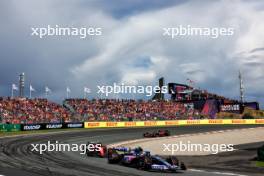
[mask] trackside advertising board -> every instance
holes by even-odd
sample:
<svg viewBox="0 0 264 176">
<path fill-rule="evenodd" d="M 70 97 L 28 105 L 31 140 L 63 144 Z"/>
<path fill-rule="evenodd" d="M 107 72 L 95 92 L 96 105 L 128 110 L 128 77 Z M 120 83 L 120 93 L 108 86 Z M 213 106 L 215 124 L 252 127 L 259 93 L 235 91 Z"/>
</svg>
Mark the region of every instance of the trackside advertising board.
<svg viewBox="0 0 264 176">
<path fill-rule="evenodd" d="M 20 131 L 20 127 L 21 128 L 19 124 L 0 124 L 0 132 L 9 132 Z"/>
<path fill-rule="evenodd" d="M 263 124 L 264 126 L 264 119 L 204 119 L 202 120 L 181 120 L 159 121 L 140 121 L 118 122 L 100 122 L 94 121 L 96 122 L 64 123 L 51 123 L 29 124 L 0 124 L 0 132 L 19 131 L 43 130 L 54 129 L 60 129 L 81 128 L 113 128 L 118 127 L 145 127 L 166 126 L 171 126 L 192 125 L 224 125 L 239 124 L 243 125 L 243 124 L 247 125 L 252 124 Z"/>
<path fill-rule="evenodd" d="M 38 130 L 55 129 L 60 129 L 77 128 L 84 128 L 84 123 L 43 123 L 39 124 L 21 124 L 21 130 L 23 131 Z"/>
<path fill-rule="evenodd" d="M 85 122 L 85 128 L 104 128 L 123 127 L 138 127 L 165 126 L 172 126 L 191 125 L 199 125 L 226 124 L 226 125 L 231 124 L 264 124 L 264 119 L 205 119 L 203 120 L 181 120 L 161 121 L 142 121 L 122 122 Z"/>
</svg>

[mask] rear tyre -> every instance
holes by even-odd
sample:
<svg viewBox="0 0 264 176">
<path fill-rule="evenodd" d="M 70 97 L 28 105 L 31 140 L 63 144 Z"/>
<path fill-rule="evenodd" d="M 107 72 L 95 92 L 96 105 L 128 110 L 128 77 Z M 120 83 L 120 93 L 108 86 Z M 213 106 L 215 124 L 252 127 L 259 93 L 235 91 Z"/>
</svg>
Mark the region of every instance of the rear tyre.
<svg viewBox="0 0 264 176">
<path fill-rule="evenodd" d="M 180 165 L 181 169 L 183 170 L 187 170 L 187 169 L 186 165 L 182 162 Z"/>
</svg>

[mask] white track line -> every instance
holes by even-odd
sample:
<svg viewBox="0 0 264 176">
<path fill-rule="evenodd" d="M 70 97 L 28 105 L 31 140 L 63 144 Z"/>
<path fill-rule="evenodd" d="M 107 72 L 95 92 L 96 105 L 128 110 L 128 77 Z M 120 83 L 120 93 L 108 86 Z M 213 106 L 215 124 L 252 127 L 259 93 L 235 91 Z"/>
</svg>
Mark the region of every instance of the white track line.
<svg viewBox="0 0 264 176">
<path fill-rule="evenodd" d="M 46 132 L 44 131 L 40 133 L 35 133 L 32 131 L 34 133 L 29 133 L 21 134 L 6 136 L 1 136 L 0 139 L 11 138 L 22 137 L 26 136 L 27 137 L 36 136 L 43 135 L 52 134 L 50 135 L 57 134 L 69 133 L 74 132 L 80 132 L 85 131 L 84 129 L 86 128 L 80 128 L 78 131 L 77 129 L 74 131 L 69 130 L 65 130 L 61 129 L 63 130 L 57 129 L 60 131 L 49 131 L 47 130 Z M 98 131 L 107 130 L 107 128 L 103 128 L 105 129 L 94 129 Z M 89 131 L 89 129 L 86 130 Z"/>
<path fill-rule="evenodd" d="M 236 176 L 248 176 L 246 175 L 238 174 L 234 173 L 224 172 L 210 171 L 195 169 L 188 169 L 189 171 L 196 172 L 208 173 L 220 175 Z"/>
<path fill-rule="evenodd" d="M 113 147 L 125 145 L 130 144 L 136 143 L 143 142 L 151 141 L 161 139 L 170 139 L 182 137 L 197 136 L 209 134 L 213 134 L 229 132 L 235 131 L 239 131 L 250 130 L 262 128 L 264 129 L 264 127 L 252 127 L 254 128 L 250 128 L 234 129 L 222 130 L 206 132 L 195 133 L 187 134 L 176 135 L 172 136 L 164 137 L 148 138 L 141 138 L 133 140 L 124 141 L 110 144 L 109 143 L 108 147 Z"/>
</svg>

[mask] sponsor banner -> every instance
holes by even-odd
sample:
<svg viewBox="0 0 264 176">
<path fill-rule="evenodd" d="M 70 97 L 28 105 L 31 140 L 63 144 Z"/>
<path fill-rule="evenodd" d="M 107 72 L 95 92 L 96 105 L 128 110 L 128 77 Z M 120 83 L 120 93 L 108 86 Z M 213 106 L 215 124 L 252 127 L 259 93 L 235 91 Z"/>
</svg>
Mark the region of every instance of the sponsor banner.
<svg viewBox="0 0 264 176">
<path fill-rule="evenodd" d="M 106 123 L 106 127 L 121 127 L 122 125 L 122 123 L 118 122 L 104 122 Z"/>
<path fill-rule="evenodd" d="M 7 130 L 6 126 L 4 125 L 6 124 L 0 124 L 0 132 L 6 132 Z"/>
<path fill-rule="evenodd" d="M 63 126 L 63 128 L 84 128 L 84 123 L 64 123 Z"/>
<path fill-rule="evenodd" d="M 11 132 L 20 131 L 21 129 L 21 125 L 19 124 L 0 124 L 0 132 Z"/>
<path fill-rule="evenodd" d="M 209 119 L 208 122 L 208 124 L 223 124 L 223 119 Z"/>
<path fill-rule="evenodd" d="M 23 131 L 38 130 L 45 129 L 45 125 L 43 124 L 21 124 L 21 130 Z"/>
<path fill-rule="evenodd" d="M 157 123 L 158 125 L 158 121 L 145 121 L 144 124 L 144 126 L 158 126 Z"/>
<path fill-rule="evenodd" d="M 76 128 L 84 128 L 84 123 L 43 123 L 39 124 L 21 124 L 21 130 L 23 131 L 38 130 L 55 129 L 59 129 Z"/>
<path fill-rule="evenodd" d="M 63 128 L 63 124 L 61 123 L 47 123 L 49 124 L 45 124 L 45 129 L 62 129 Z"/>
<path fill-rule="evenodd" d="M 254 119 L 256 125 L 257 124 L 264 124 L 264 119 Z"/>
<path fill-rule="evenodd" d="M 177 120 L 174 120 L 170 121 L 164 121 L 166 127 L 167 126 L 175 126 L 179 125 L 179 121 Z"/>
<path fill-rule="evenodd" d="M 241 104 L 237 103 L 228 103 L 226 104 L 220 105 L 220 111 L 222 112 L 237 113 L 241 113 L 243 110 Z"/>
<path fill-rule="evenodd" d="M 145 121 L 136 121 L 136 127 L 144 127 L 145 125 Z"/>
<path fill-rule="evenodd" d="M 140 121 L 120 122 L 85 122 L 84 126 L 86 127 L 84 128 L 103 128 L 128 127 L 146 127 L 165 126 L 172 126 L 191 125 L 208 125 L 235 124 L 264 124 L 264 119 L 203 119 L 201 120 L 179 120 L 159 121 Z"/>
<path fill-rule="evenodd" d="M 197 125 L 201 124 L 201 120 L 186 120 L 186 124 L 189 125 Z"/>
<path fill-rule="evenodd" d="M 102 122 L 85 122 L 85 128 L 97 128 L 102 127 Z"/>
<path fill-rule="evenodd" d="M 129 121 L 131 122 L 124 122 L 124 127 L 133 127 L 137 125 L 137 122 Z"/>
</svg>

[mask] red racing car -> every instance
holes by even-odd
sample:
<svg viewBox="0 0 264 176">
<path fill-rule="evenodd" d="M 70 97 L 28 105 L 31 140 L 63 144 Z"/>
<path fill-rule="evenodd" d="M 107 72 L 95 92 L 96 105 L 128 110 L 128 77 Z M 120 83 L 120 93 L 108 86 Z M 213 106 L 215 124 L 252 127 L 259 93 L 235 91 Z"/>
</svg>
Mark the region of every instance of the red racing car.
<svg viewBox="0 0 264 176">
<path fill-rule="evenodd" d="M 87 145 L 86 152 L 87 156 L 91 156 L 102 157 L 102 158 L 106 157 L 107 151 L 107 147 L 101 144 L 102 143 L 92 142 L 88 142 Z M 89 146 L 94 146 L 94 150 L 89 150 Z"/>
<path fill-rule="evenodd" d="M 148 132 L 147 132 L 143 134 L 143 137 L 161 137 L 170 136 L 170 134 L 169 130 L 159 130 L 155 132 L 150 133 Z"/>
</svg>

